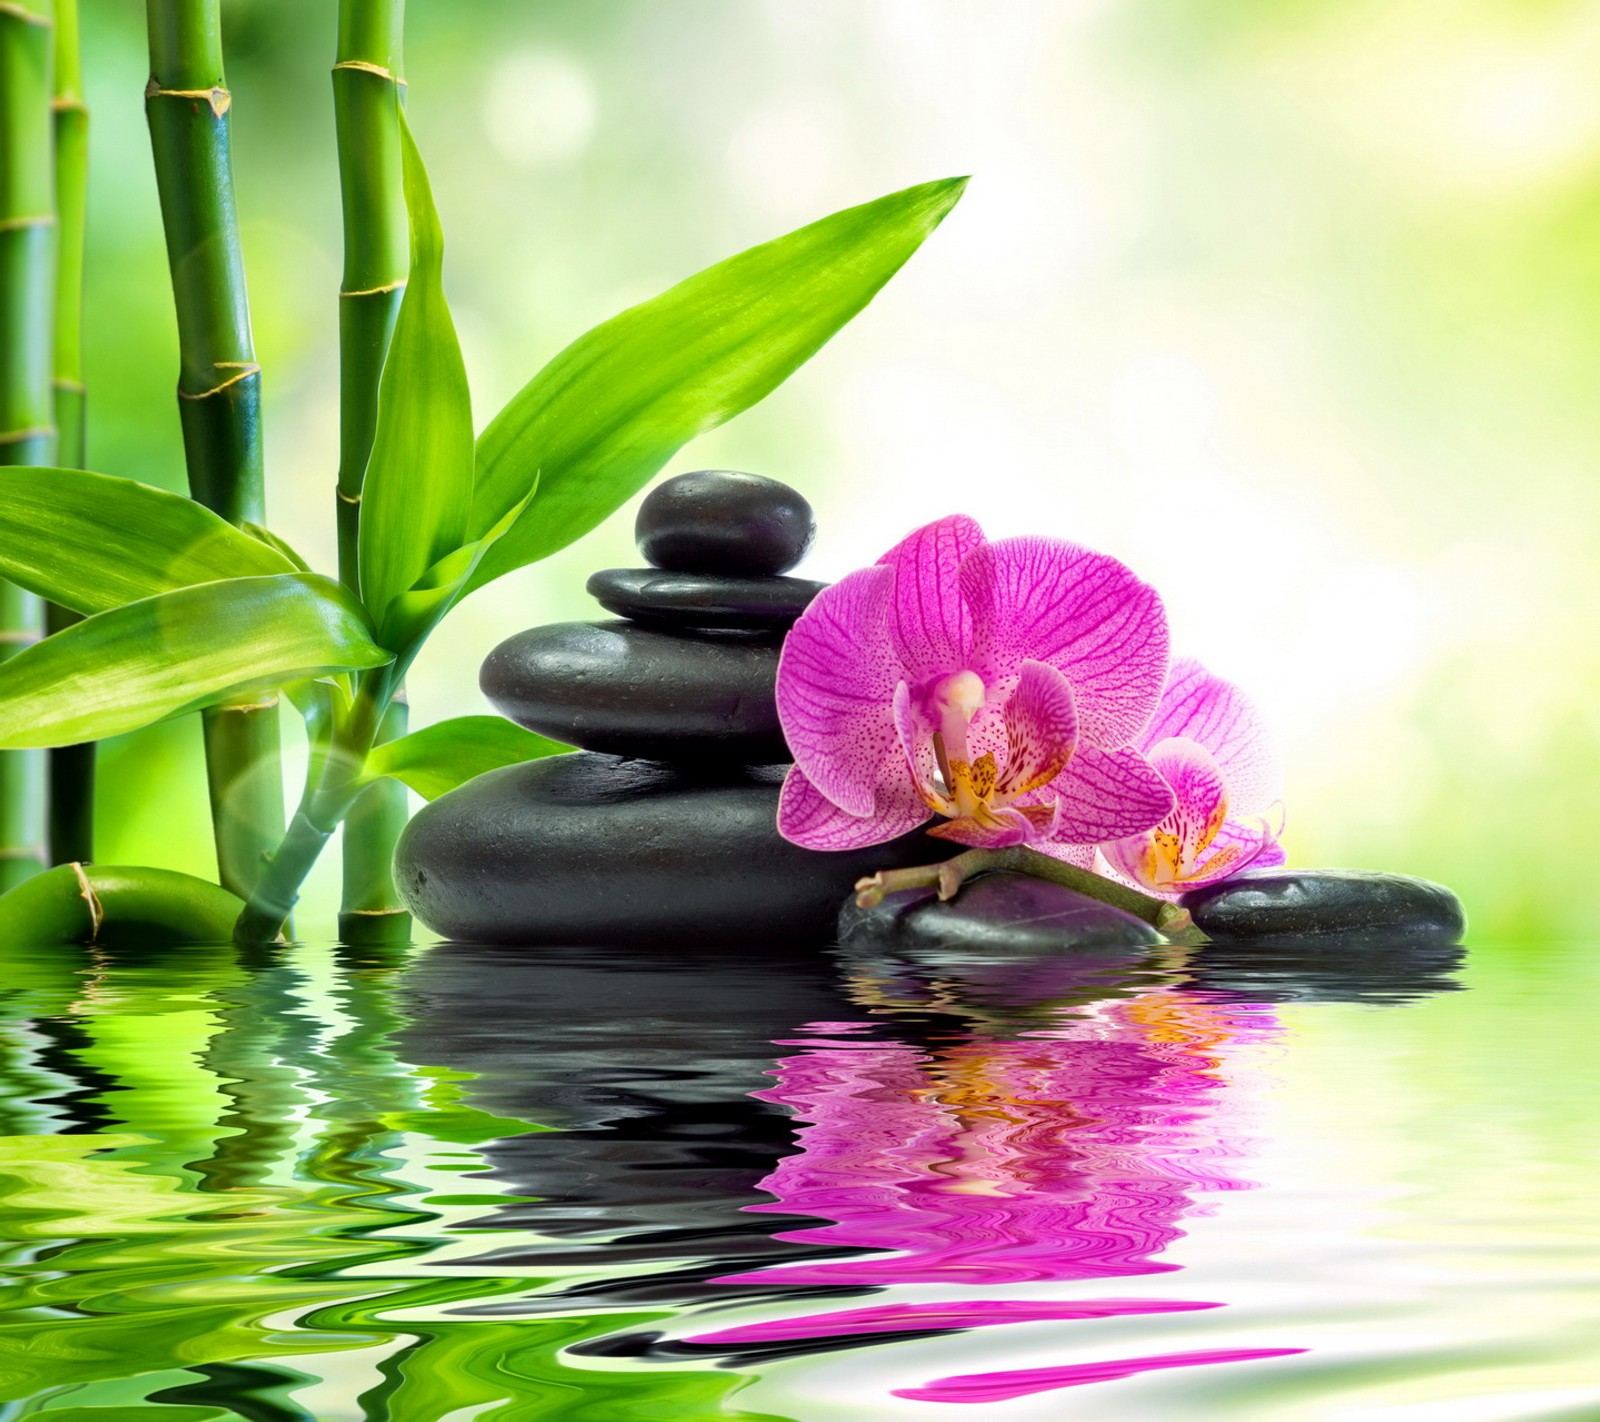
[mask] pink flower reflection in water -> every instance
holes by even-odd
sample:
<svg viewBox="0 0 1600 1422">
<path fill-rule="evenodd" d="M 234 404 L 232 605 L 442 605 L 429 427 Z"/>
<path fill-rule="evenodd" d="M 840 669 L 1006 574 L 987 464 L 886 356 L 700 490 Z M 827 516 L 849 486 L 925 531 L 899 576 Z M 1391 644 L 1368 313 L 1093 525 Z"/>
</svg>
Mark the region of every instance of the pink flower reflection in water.
<svg viewBox="0 0 1600 1422">
<path fill-rule="evenodd" d="M 972 1039 L 925 1051 L 906 1043 L 863 1040 L 811 1045 L 778 1063 L 778 1084 L 758 1095 L 793 1109 L 802 1123 L 799 1153 L 782 1160 L 761 1185 L 777 1199 L 747 1210 L 818 1216 L 832 1223 L 784 1231 L 779 1239 L 893 1252 L 727 1275 L 722 1282 L 814 1285 L 1005 1284 L 1154 1274 L 1179 1268 L 1155 1257 L 1183 1232 L 1178 1224 L 1196 1193 L 1249 1188 L 1227 1168 L 1241 1152 L 1221 1132 L 1224 1054 L 1274 1037 L 1276 1024 L 1259 1008 L 1214 1004 L 1192 994 L 1158 991 L 1085 1009 L 1056 1028 L 1004 1040 Z"/>
</svg>

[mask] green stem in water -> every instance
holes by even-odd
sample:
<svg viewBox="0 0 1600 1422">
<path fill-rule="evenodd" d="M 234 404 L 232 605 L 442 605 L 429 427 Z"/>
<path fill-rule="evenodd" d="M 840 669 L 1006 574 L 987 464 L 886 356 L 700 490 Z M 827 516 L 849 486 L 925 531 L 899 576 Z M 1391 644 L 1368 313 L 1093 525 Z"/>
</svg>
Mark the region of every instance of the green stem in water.
<svg viewBox="0 0 1600 1422">
<path fill-rule="evenodd" d="M 234 928 L 234 940 L 243 945 L 269 942 L 278 937 L 290 917 L 303 884 L 322 851 L 367 784 L 362 774 L 394 692 L 393 668 L 382 668 L 361 677 L 357 694 L 348 712 L 336 714 L 326 731 L 318 718 L 308 722 L 312 737 L 312 751 L 306 787 L 299 806 L 251 892 Z"/>
<path fill-rule="evenodd" d="M 145 97 L 176 309 L 181 362 L 178 395 L 190 492 L 198 501 L 235 523 L 264 523 L 259 367 L 254 354 L 233 190 L 229 116 L 231 101 L 223 75 L 219 0 L 146 0 L 152 74 Z M 284 828 L 276 698 L 246 698 L 233 706 L 213 708 L 204 714 L 207 766 L 220 881 L 244 897 Z"/>
<path fill-rule="evenodd" d="M 339 302 L 341 431 L 336 501 L 340 578 L 359 595 L 358 547 L 362 489 L 375 429 L 379 381 L 409 270 L 409 242 L 401 176 L 398 106 L 403 99 L 402 54 L 405 0 L 340 0 L 338 47 L 332 78 L 344 232 L 344 263 Z M 404 785 L 383 779 L 364 789 L 346 820 L 343 848 L 343 896 L 339 923 L 340 939 L 353 943 L 409 942 L 411 922 L 392 880 L 392 853 L 409 814 Z M 380 741 L 405 733 L 406 708 L 398 698 L 379 731 Z"/>
<path fill-rule="evenodd" d="M 393 849 L 409 817 L 405 786 L 388 778 L 376 780 L 361 791 L 344 821 L 343 899 L 339 920 L 339 940 L 353 947 L 410 942 L 412 918 L 400 898 L 393 876 Z M 410 711 L 400 692 L 389 707 L 381 723 L 377 744 L 406 735 Z"/>
<path fill-rule="evenodd" d="M 938 864 L 882 871 L 856 882 L 856 905 L 867 909 L 880 903 L 887 894 L 910 889 L 934 888 L 942 902 L 953 898 L 967 879 L 982 872 L 1005 871 L 1023 874 L 1059 884 L 1146 921 L 1174 943 L 1197 944 L 1208 941 L 1193 925 L 1187 910 L 1177 904 L 1145 894 L 1106 877 L 1024 847 L 998 849 L 971 849 Z"/>
<path fill-rule="evenodd" d="M 54 29 L 51 0 L 9 0 L 0 6 L 0 465 L 53 465 L 57 440 L 51 386 L 56 223 L 53 206 L 51 94 Z M 0 752 L 0 890 L 37 874 L 46 861 L 46 757 L 41 751 Z M 0 661 L 16 654 L 41 636 L 45 619 L 41 601 L 11 584 L 0 582 Z"/>
<path fill-rule="evenodd" d="M 58 228 L 53 355 L 54 420 L 58 431 L 57 465 L 69 468 L 86 468 L 86 408 L 82 349 L 84 264 L 87 202 L 88 114 L 83 100 L 77 0 L 55 0 L 56 36 L 53 91 L 54 183 Z M 53 864 L 91 861 L 94 856 L 94 797 L 96 750 L 93 743 L 55 748 L 48 753 L 49 857 Z M 81 619 L 69 610 L 52 605 L 47 610 L 47 630 L 52 634 Z"/>
</svg>

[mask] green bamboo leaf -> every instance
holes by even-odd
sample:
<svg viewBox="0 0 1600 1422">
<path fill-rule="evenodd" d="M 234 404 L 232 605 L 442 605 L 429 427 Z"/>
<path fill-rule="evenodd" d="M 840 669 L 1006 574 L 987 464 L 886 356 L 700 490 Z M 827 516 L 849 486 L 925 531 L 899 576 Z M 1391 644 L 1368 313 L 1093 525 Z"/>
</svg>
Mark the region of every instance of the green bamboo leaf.
<svg viewBox="0 0 1600 1422">
<path fill-rule="evenodd" d="M 178 588 L 242 576 L 265 576 L 295 571 L 293 563 L 279 550 L 238 529 L 194 500 L 127 479 L 70 469 L 25 467 L 0 470 L 0 575 L 80 614 L 91 615 Z"/>
<path fill-rule="evenodd" d="M 313 571 L 310 564 L 284 539 L 265 526 L 245 520 L 239 527 L 248 535 L 278 552 L 294 570 L 309 572 Z"/>
<path fill-rule="evenodd" d="M 472 496 L 473 430 L 466 371 L 442 286 L 443 236 L 423 164 L 402 113 L 400 119 L 404 190 L 410 221 L 411 261 L 408 282 L 380 380 L 376 426 L 363 486 L 359 536 L 360 583 L 363 600 L 379 623 L 391 599 L 413 586 L 429 568 L 468 540 L 467 525 Z"/>
<path fill-rule="evenodd" d="M 536 471 L 541 477 L 539 497 L 508 534 L 487 554 L 471 579 L 469 590 L 559 550 L 595 526 L 653 477 L 684 443 L 724 422 L 769 394 L 861 310 L 927 237 L 960 198 L 966 179 L 950 179 L 914 187 L 844 211 L 715 265 L 585 334 L 554 358 L 490 423 L 479 440 L 470 532 L 480 534 L 526 493 Z"/>
<path fill-rule="evenodd" d="M 512 527 L 534 495 L 530 492 L 481 538 L 457 548 L 426 570 L 413 586 L 389 601 L 378 634 L 378 641 L 406 663 L 437 624 L 463 595 L 471 576 L 489 549 Z"/>
<path fill-rule="evenodd" d="M 95 615 L 28 648 L 0 666 L 0 749 L 63 745 L 115 735 L 179 713 L 220 702 L 246 690 L 273 687 L 329 673 L 384 665 L 393 658 L 373 643 L 364 611 L 341 585 L 318 575 L 294 573 L 212 582 L 154 596 Z"/>
<path fill-rule="evenodd" d="M 372 778 L 388 776 L 399 780 L 430 801 L 487 771 L 570 751 L 571 747 L 522 728 L 503 718 L 486 715 L 453 718 L 377 746 L 367 760 L 366 774 Z"/>
</svg>

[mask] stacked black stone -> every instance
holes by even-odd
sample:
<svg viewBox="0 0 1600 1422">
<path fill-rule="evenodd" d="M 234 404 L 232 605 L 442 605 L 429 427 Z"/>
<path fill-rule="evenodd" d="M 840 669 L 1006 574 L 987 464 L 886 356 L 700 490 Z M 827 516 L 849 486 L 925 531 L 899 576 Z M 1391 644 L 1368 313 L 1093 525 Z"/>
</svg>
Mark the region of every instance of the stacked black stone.
<svg viewBox="0 0 1600 1422">
<path fill-rule="evenodd" d="M 702 471 L 667 479 L 641 505 L 635 534 L 650 568 L 597 571 L 587 588 L 618 620 L 551 624 L 519 633 L 493 649 L 479 682 L 494 707 L 524 727 L 581 748 L 574 753 L 491 772 L 428 805 L 412 820 L 397 850 L 396 877 L 417 918 L 451 939 L 530 944 L 732 943 L 758 948 L 771 941 L 829 940 L 839 902 L 858 876 L 883 868 L 945 858 L 958 847 L 917 833 L 866 851 L 828 855 L 792 846 L 776 832 L 777 798 L 789 757 L 777 717 L 775 685 L 783 637 L 824 584 L 784 576 L 808 551 L 816 529 L 804 497 L 777 481 L 745 473 Z"/>
</svg>

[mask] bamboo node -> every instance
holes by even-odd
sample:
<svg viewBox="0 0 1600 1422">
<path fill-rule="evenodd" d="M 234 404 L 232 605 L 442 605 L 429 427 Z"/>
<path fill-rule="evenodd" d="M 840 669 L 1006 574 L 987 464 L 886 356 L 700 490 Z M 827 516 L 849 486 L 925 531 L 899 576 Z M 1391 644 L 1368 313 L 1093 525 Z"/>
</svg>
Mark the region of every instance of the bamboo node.
<svg viewBox="0 0 1600 1422">
<path fill-rule="evenodd" d="M 270 710 L 278 706 L 279 698 L 275 695 L 266 699 L 254 702 L 244 703 L 224 703 L 217 705 L 214 709 L 221 712 L 235 712 L 240 713 Z"/>
<path fill-rule="evenodd" d="M 362 494 L 359 490 L 354 495 L 346 493 L 343 489 L 338 489 L 336 492 L 338 500 L 346 504 L 355 506 L 360 504 L 362 500 Z"/>
<path fill-rule="evenodd" d="M 260 374 L 260 365 L 253 362 L 219 362 L 214 364 L 216 369 L 236 369 L 238 373 L 202 392 L 187 392 L 179 388 L 178 395 L 180 399 L 195 401 L 201 400 L 217 394 L 235 384 Z"/>
<path fill-rule="evenodd" d="M 83 382 L 61 376 L 53 377 L 52 383 L 54 388 L 61 391 L 67 391 L 79 394 L 86 394 L 86 387 Z"/>
<path fill-rule="evenodd" d="M 0 445 L 20 443 L 37 438 L 54 438 L 58 432 L 52 425 L 26 428 L 0 433 Z"/>
<path fill-rule="evenodd" d="M 61 95 L 52 99 L 51 110 L 56 113 L 64 113 L 75 112 L 88 113 L 87 106 L 81 98 L 68 95 Z"/>
<path fill-rule="evenodd" d="M 341 917 L 368 917 L 409 916 L 409 910 L 402 907 L 389 907 L 374 909 L 341 909 Z"/>
<path fill-rule="evenodd" d="M 33 860 L 44 862 L 48 857 L 47 852 L 43 846 L 0 848 L 0 861 Z"/>
<path fill-rule="evenodd" d="M 105 918 L 103 906 L 85 873 L 83 863 L 73 862 L 71 867 L 78 881 L 80 894 L 88 906 L 91 924 L 90 943 L 97 941 Z"/>
<path fill-rule="evenodd" d="M 168 97 L 206 101 L 211 109 L 215 118 L 220 119 L 228 112 L 232 102 L 230 92 L 220 85 L 207 89 L 168 89 L 161 87 L 153 76 L 145 89 L 145 100 L 160 97 Z"/>
<path fill-rule="evenodd" d="M 387 68 L 370 62 L 359 60 L 342 60 L 335 63 L 332 67 L 334 71 L 343 70 L 352 70 L 371 73 L 397 85 L 402 88 L 406 87 L 406 81 Z"/>
<path fill-rule="evenodd" d="M 6 630 L 0 632 L 0 645 L 30 645 L 42 641 L 42 634 L 36 631 L 28 630 Z"/>
<path fill-rule="evenodd" d="M 401 278 L 393 282 L 370 288 L 358 290 L 341 290 L 339 294 L 341 299 L 363 297 L 387 293 L 404 289 L 407 284 L 407 278 Z"/>
<path fill-rule="evenodd" d="M 49 16 L 42 16 L 25 9 L 22 5 L 11 0 L 0 0 L 0 15 L 16 19 L 22 22 L 45 28 L 53 28 L 53 18 Z"/>
<path fill-rule="evenodd" d="M 26 215 L 0 219 L 0 232 L 49 227 L 55 226 L 57 220 L 54 214 L 44 214 L 40 215 Z"/>
</svg>

